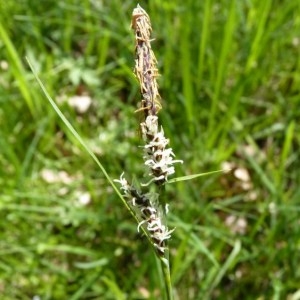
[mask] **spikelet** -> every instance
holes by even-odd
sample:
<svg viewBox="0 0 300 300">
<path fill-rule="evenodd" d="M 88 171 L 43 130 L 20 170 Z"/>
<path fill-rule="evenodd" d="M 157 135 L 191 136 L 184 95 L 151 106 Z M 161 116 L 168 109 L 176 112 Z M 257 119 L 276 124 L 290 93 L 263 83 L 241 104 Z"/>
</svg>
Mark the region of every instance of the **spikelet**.
<svg viewBox="0 0 300 300">
<path fill-rule="evenodd" d="M 156 199 L 152 199 L 157 195 L 149 194 L 144 194 L 136 189 L 132 184 L 131 186 L 124 177 L 124 173 L 122 173 L 119 180 L 113 180 L 121 184 L 121 189 L 124 193 L 123 196 L 128 199 L 128 202 L 131 206 L 136 212 L 139 217 L 140 217 L 141 221 L 138 225 L 138 230 L 144 224 L 146 229 L 159 256 L 163 256 L 166 248 L 166 244 L 165 241 L 171 237 L 171 233 L 175 230 L 174 229 L 170 230 L 163 224 L 157 204 Z"/>
<path fill-rule="evenodd" d="M 151 26 L 150 19 L 147 13 L 139 5 L 133 10 L 131 27 L 135 33 L 136 44 L 135 49 L 135 62 L 134 73 L 138 80 L 140 84 L 142 100 L 141 101 L 141 108 L 144 112 L 146 117 L 150 115 L 156 115 L 161 108 L 160 98 L 161 99 L 158 91 L 158 87 L 156 79 L 158 76 L 157 61 L 153 52 L 151 48 L 151 40 L 150 38 L 152 30 Z"/>
</svg>

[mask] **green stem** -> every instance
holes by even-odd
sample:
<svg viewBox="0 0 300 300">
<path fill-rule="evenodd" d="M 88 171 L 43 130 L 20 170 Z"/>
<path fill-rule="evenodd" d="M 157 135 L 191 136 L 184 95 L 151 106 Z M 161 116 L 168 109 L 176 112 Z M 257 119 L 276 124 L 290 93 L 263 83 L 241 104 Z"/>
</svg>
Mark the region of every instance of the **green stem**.
<svg viewBox="0 0 300 300">
<path fill-rule="evenodd" d="M 165 251 L 164 256 L 159 256 L 163 273 L 164 280 L 166 293 L 166 299 L 171 300 L 173 300 L 173 291 L 172 287 L 170 271 L 169 258 L 169 252 L 168 241 L 164 241 L 166 242 L 166 247 Z M 167 202 L 166 195 L 165 185 L 163 185 L 159 187 L 159 199 L 160 207 L 162 214 L 163 222 L 167 227 L 167 218 L 166 213 L 167 215 L 166 206 Z"/>
<path fill-rule="evenodd" d="M 160 257 L 161 266 L 162 268 L 165 285 L 167 297 L 168 300 L 173 300 L 173 295 L 171 279 L 170 272 L 169 260 L 168 259 L 164 257 Z M 166 251 L 168 252 L 168 250 Z M 167 254 L 168 257 L 168 253 Z"/>
</svg>

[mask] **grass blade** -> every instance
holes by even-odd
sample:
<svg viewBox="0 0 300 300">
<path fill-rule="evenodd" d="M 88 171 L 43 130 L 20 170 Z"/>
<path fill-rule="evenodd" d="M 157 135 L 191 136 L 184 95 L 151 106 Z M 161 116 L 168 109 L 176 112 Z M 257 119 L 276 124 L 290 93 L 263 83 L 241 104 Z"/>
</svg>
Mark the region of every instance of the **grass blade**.
<svg viewBox="0 0 300 300">
<path fill-rule="evenodd" d="M 134 218 L 139 225 L 140 221 L 137 217 L 135 212 L 134 211 L 128 204 L 121 194 L 118 189 L 109 175 L 106 171 L 104 167 L 91 150 L 86 144 L 80 136 L 75 129 L 60 110 L 56 104 L 47 91 L 34 69 L 30 61 L 29 61 L 27 57 L 26 59 L 33 73 L 35 78 L 39 84 L 41 88 L 47 99 L 55 111 L 61 119 L 70 132 L 74 137 L 80 144 L 89 155 L 95 162 L 98 166 L 110 184 L 125 206 L 131 213 Z M 146 231 L 143 226 L 141 226 L 142 230 L 145 234 L 148 240 L 153 247 L 151 240 L 151 239 Z"/>
<path fill-rule="evenodd" d="M 19 56 L 7 32 L 3 26 L 1 22 L 0 23 L 0 37 L 6 47 L 8 55 L 8 57 L 13 68 L 14 77 L 17 79 L 19 88 L 21 93 L 25 100 L 30 111 L 33 116 L 36 116 L 39 110 L 39 108 L 33 100 L 34 99 L 30 92 L 30 88 L 29 85 L 26 80 L 25 71 Z"/>
</svg>

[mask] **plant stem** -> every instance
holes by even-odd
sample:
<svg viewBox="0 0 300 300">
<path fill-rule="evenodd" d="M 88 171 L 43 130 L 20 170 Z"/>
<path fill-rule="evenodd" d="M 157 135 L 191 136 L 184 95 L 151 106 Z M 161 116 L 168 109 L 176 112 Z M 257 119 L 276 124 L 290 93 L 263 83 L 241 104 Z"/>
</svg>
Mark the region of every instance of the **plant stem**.
<svg viewBox="0 0 300 300">
<path fill-rule="evenodd" d="M 167 248 L 164 255 L 168 258 L 160 257 L 161 266 L 163 273 L 166 291 L 167 299 L 169 300 L 173 300 L 173 293 L 171 279 L 170 273 L 169 258 L 168 260 L 169 252 Z"/>
</svg>

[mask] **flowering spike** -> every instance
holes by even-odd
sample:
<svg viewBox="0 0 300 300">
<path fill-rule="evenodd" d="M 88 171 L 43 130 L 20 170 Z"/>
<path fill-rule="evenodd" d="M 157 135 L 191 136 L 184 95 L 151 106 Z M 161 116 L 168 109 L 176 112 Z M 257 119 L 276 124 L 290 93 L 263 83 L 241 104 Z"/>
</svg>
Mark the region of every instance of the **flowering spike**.
<svg viewBox="0 0 300 300">
<path fill-rule="evenodd" d="M 154 181 L 157 185 L 161 185 L 167 182 L 168 176 L 175 173 L 174 163 L 183 163 L 183 160 L 174 160 L 173 158 L 175 156 L 171 148 L 166 148 L 169 142 L 169 140 L 165 138 L 163 129 L 158 131 L 158 116 L 148 116 L 145 121 L 146 122 L 141 123 L 142 134 L 143 138 L 146 143 L 144 147 L 144 156 L 143 156 L 145 163 L 149 170 L 149 175 L 153 178 L 149 182 L 143 185 L 147 185 Z"/>
<path fill-rule="evenodd" d="M 134 72 L 140 84 L 141 90 L 142 99 L 141 104 L 142 104 L 141 108 L 145 113 L 145 117 L 149 115 L 156 115 L 159 110 L 161 109 L 160 96 L 158 92 L 158 87 L 156 79 L 159 76 L 157 66 L 157 61 L 153 52 L 151 48 L 151 41 L 150 36 L 152 31 L 150 19 L 147 13 L 139 5 L 133 10 L 131 27 L 135 32 L 136 45 L 135 50 L 136 55 Z"/>
<path fill-rule="evenodd" d="M 161 109 L 160 96 L 158 90 L 158 85 L 156 79 L 158 76 L 157 61 L 151 47 L 151 34 L 152 30 L 149 16 L 139 5 L 133 10 L 131 28 L 134 30 L 136 43 L 135 48 L 135 62 L 134 73 L 139 82 L 141 95 L 142 97 L 140 110 L 144 112 L 144 119 L 140 126 L 144 143 L 143 150 L 144 165 L 148 168 L 148 175 L 152 178 L 145 184 L 140 185 L 146 186 L 154 182 L 157 186 L 161 186 L 167 182 L 169 176 L 175 172 L 174 163 L 182 163 L 182 160 L 175 160 L 172 148 L 168 148 L 169 140 L 165 137 L 163 128 L 159 126 L 157 113 Z M 142 225 L 147 232 L 159 256 L 163 258 L 166 247 L 166 242 L 171 236 L 174 229 L 169 230 L 161 217 L 166 215 L 169 210 L 168 204 L 161 200 L 161 203 L 158 202 L 158 194 L 152 192 L 144 193 L 138 190 L 132 185 L 129 184 L 122 173 L 119 180 L 114 180 L 121 184 L 121 189 L 130 206 L 136 213 L 139 219 L 139 223 L 137 229 L 139 231 Z"/>
<path fill-rule="evenodd" d="M 151 201 L 149 195 L 144 194 L 137 190 L 134 186 L 129 184 L 127 180 L 124 177 L 124 173 L 122 173 L 119 180 L 113 180 L 121 184 L 121 188 L 120 189 L 124 191 L 124 197 L 129 199 L 129 203 L 135 210 L 142 220 L 139 223 L 137 229 L 139 233 L 140 227 L 146 224 L 146 228 L 149 233 L 151 239 L 155 248 L 156 248 L 159 255 L 163 255 L 166 247 L 165 240 L 169 239 L 174 229 L 170 230 L 165 226 L 162 223 L 161 217 L 156 204 L 154 201 Z"/>
</svg>

